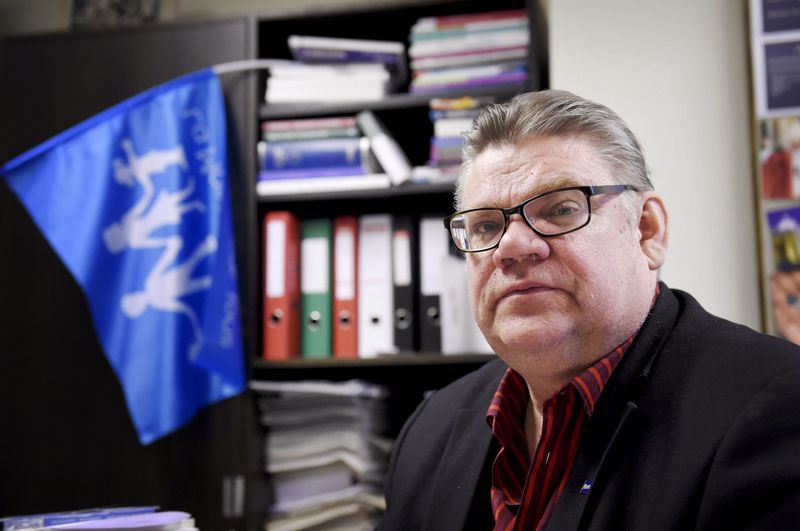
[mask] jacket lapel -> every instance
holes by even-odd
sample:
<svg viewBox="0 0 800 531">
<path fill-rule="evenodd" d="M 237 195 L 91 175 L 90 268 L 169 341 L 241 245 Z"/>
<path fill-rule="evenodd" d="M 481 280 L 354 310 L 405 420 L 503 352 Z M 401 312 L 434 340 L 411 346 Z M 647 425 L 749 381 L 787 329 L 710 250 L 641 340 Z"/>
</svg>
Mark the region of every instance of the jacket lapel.
<svg viewBox="0 0 800 531">
<path fill-rule="evenodd" d="M 645 388 L 651 368 L 677 321 L 679 310 L 679 302 L 663 282 L 660 287 L 661 293 L 647 320 L 637 335 L 634 343 L 627 352 L 607 383 L 598 401 L 593 415 L 582 436 L 577 456 L 566 485 L 545 528 L 554 530 L 586 528 L 591 517 L 591 509 L 603 494 L 606 476 L 613 466 L 615 448 L 627 437 L 635 433 L 639 397 Z"/>
<path fill-rule="evenodd" d="M 434 485 L 428 511 L 422 527 L 425 530 L 459 530 L 465 528 L 467 515 L 471 512 L 474 497 L 484 494 L 489 505 L 489 491 L 482 493 L 478 486 L 492 441 L 492 434 L 484 418 L 486 410 L 466 409 L 457 412 L 443 458 L 433 478 Z"/>
</svg>

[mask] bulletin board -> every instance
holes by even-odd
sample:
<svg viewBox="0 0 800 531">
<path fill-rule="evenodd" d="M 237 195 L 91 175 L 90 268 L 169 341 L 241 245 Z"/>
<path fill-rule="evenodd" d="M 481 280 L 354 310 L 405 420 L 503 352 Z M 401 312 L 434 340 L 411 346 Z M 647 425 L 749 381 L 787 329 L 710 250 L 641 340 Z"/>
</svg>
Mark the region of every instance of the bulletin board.
<svg viewBox="0 0 800 531">
<path fill-rule="evenodd" d="M 800 0 L 749 0 L 749 12 L 751 52 L 751 77 L 753 85 L 753 106 L 756 208 L 759 234 L 759 269 L 761 273 L 764 325 L 766 331 L 800 344 Z"/>
</svg>

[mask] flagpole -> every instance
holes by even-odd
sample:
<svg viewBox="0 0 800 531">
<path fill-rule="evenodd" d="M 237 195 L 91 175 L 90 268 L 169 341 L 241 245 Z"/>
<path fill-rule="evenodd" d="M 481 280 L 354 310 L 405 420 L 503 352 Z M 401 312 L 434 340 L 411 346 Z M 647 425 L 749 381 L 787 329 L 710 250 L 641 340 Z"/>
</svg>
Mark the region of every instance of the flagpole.
<svg viewBox="0 0 800 531">
<path fill-rule="evenodd" d="M 295 61 L 278 59 L 258 59 L 256 60 L 245 60 L 222 63 L 212 66 L 211 69 L 215 74 L 220 75 L 244 71 L 257 70 L 267 70 L 275 66 L 291 64 Z"/>
</svg>

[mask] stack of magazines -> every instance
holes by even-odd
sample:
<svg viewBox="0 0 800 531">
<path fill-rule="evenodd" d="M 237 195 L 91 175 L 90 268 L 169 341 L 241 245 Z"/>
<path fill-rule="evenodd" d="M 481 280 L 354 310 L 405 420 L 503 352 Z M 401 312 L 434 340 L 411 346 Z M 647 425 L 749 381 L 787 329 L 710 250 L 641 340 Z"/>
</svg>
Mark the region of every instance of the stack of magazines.
<svg viewBox="0 0 800 531">
<path fill-rule="evenodd" d="M 387 426 L 385 400 L 388 392 L 384 387 L 352 379 L 346 382 L 306 381 L 285 382 L 265 381 L 251 382 L 251 388 L 260 395 L 258 401 L 262 424 L 266 428 L 265 447 L 266 468 L 272 489 L 272 499 L 269 504 L 266 530 L 277 531 L 325 525 L 339 529 L 364 530 L 372 529 L 377 523 L 385 506 L 381 493 L 392 441 L 385 437 Z"/>
<path fill-rule="evenodd" d="M 521 84 L 527 79 L 527 60 L 530 35 L 528 16 L 525 9 L 438 17 L 425 17 L 418 20 L 411 29 L 409 53 L 412 75 L 410 91 L 420 93 L 465 90 L 494 85 Z"/>
<path fill-rule="evenodd" d="M 407 80 L 407 66 L 404 43 L 394 42 L 292 35 L 288 40 L 289 47 L 296 62 L 274 65 L 270 69 L 265 98 L 268 104 L 305 102 L 330 103 L 379 100 L 402 85 Z"/>
</svg>

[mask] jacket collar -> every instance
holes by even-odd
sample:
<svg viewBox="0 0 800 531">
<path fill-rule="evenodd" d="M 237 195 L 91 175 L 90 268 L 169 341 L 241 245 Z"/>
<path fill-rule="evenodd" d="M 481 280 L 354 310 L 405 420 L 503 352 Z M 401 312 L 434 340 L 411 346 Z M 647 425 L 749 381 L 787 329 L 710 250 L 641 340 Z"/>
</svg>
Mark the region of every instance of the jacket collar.
<svg viewBox="0 0 800 531">
<path fill-rule="evenodd" d="M 609 462 L 613 460 L 614 445 L 636 425 L 638 401 L 647 382 L 652 367 L 677 321 L 680 309 L 678 299 L 662 282 L 661 292 L 647 319 L 636 337 L 635 341 L 611 376 L 598 401 L 593 415 L 582 436 L 577 456 L 565 488 L 560 497 L 548 522 L 547 529 L 578 529 L 585 511 L 596 503 L 603 492 L 605 475 L 609 469 Z"/>
</svg>

